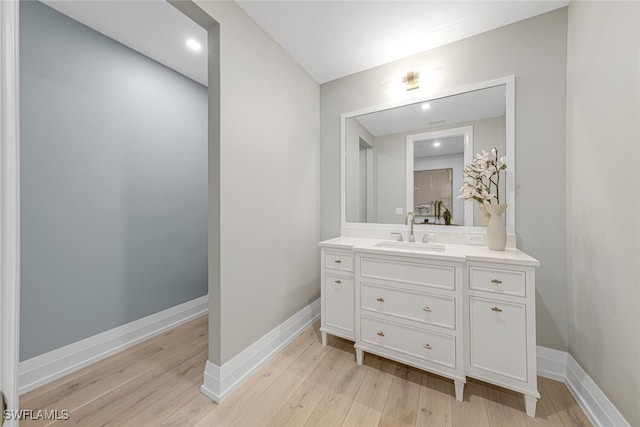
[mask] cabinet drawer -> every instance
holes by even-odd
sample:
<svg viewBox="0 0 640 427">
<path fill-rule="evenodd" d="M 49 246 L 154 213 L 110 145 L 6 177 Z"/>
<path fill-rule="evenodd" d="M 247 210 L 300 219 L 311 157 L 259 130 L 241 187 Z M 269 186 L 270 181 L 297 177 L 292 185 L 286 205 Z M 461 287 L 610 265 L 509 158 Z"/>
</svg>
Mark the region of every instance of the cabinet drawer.
<svg viewBox="0 0 640 427">
<path fill-rule="evenodd" d="M 474 267 L 470 267 L 470 289 L 501 294 L 526 297 L 526 287 L 525 272 L 521 271 L 495 269 L 491 268 Z"/>
<path fill-rule="evenodd" d="M 343 253 L 339 252 L 325 251 L 324 262 L 324 266 L 326 269 L 337 270 L 342 271 L 353 272 L 353 253 Z"/>
<path fill-rule="evenodd" d="M 455 337 L 431 332 L 364 316 L 361 316 L 360 330 L 361 340 L 368 343 L 450 368 L 455 369 L 456 365 L 455 350 Z"/>
<path fill-rule="evenodd" d="M 527 355 L 526 342 L 527 338 L 526 321 L 526 305 L 473 297 L 470 300 L 470 314 L 469 318 L 470 326 L 470 365 L 471 369 L 477 368 L 521 381 L 527 382 Z"/>
<path fill-rule="evenodd" d="M 409 262 L 405 262 L 371 258 L 361 258 L 360 265 L 360 276 L 368 278 L 386 280 L 433 287 L 450 290 L 455 290 L 455 269 L 452 267 Z"/>
<path fill-rule="evenodd" d="M 354 325 L 355 321 L 355 312 L 354 293 L 355 287 L 353 278 L 338 275 L 324 274 L 323 283 L 322 297 L 324 301 L 324 309 L 322 322 L 326 326 L 348 332 L 353 333 L 355 329 Z"/>
<path fill-rule="evenodd" d="M 455 329 L 455 298 L 451 297 L 415 292 L 363 283 L 361 283 L 361 309 L 368 310 L 437 326 Z"/>
</svg>

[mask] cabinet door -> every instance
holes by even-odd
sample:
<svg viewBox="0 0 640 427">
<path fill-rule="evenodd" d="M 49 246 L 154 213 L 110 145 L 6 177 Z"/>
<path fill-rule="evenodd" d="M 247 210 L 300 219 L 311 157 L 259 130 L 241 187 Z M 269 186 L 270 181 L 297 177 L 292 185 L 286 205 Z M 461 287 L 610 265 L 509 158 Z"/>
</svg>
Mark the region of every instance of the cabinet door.
<svg viewBox="0 0 640 427">
<path fill-rule="evenodd" d="M 487 373 L 498 374 L 512 379 L 527 382 L 526 315 L 526 308 L 524 304 L 511 303 L 470 296 L 470 368 L 474 370 L 479 369 Z"/>
<path fill-rule="evenodd" d="M 353 278 L 342 276 L 329 274 L 325 274 L 324 279 L 324 290 L 323 294 L 324 302 L 324 323 L 327 327 L 336 328 L 343 331 L 353 333 L 354 331 L 355 306 L 354 299 L 354 282 Z"/>
</svg>

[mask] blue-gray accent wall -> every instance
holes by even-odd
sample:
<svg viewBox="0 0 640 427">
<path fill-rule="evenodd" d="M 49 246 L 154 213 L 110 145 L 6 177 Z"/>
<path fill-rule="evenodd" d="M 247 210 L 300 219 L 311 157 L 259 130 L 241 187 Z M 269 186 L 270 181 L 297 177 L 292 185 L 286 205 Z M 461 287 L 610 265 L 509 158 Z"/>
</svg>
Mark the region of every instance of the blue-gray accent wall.
<svg viewBox="0 0 640 427">
<path fill-rule="evenodd" d="M 21 328 L 20 359 L 25 360 L 207 294 L 207 88 L 36 1 L 20 2 L 21 192 Z"/>
</svg>

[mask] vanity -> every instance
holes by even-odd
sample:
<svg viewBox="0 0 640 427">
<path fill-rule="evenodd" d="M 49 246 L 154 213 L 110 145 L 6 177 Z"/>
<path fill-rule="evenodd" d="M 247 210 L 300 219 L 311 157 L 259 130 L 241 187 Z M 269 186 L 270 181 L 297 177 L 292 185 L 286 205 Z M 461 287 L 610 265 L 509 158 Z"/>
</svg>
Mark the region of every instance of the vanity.
<svg viewBox="0 0 640 427">
<path fill-rule="evenodd" d="M 455 385 L 456 400 L 462 401 L 467 376 L 524 393 L 526 413 L 534 417 L 537 398 L 535 312 L 535 267 L 539 265 L 538 261 L 518 250 L 491 251 L 484 247 L 460 244 L 426 244 L 353 237 L 339 237 L 321 242 L 321 330 L 323 345 L 327 343 L 327 333 L 355 342 L 357 363 L 362 364 L 365 353 L 372 353 L 452 379 Z"/>
<path fill-rule="evenodd" d="M 357 363 L 362 364 L 366 354 L 371 353 L 431 372 L 454 380 L 456 399 L 462 401 L 467 376 L 523 393 L 527 415 L 535 416 L 537 398 L 535 299 L 535 271 L 539 261 L 516 249 L 515 120 L 515 76 L 508 76 L 430 95 L 396 94 L 402 100 L 341 114 L 341 218 L 340 237 L 321 242 L 321 335 L 326 346 L 327 333 L 354 341 Z M 485 245 L 487 218 L 477 202 L 457 198 L 465 167 L 477 154 L 495 147 L 500 156 L 506 155 L 507 168 L 497 187 L 495 201 L 509 206 L 503 216 L 507 238 L 507 248 L 503 251 L 489 250 Z"/>
</svg>

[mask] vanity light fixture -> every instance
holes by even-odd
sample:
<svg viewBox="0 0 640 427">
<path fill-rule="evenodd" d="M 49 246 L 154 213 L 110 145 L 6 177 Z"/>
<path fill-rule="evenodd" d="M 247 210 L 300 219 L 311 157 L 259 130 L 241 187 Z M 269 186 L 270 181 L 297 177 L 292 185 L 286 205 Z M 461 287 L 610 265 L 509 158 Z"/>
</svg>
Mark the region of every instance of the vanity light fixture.
<svg viewBox="0 0 640 427">
<path fill-rule="evenodd" d="M 199 51 L 201 48 L 202 47 L 200 43 L 193 39 L 188 39 L 186 42 L 187 47 L 194 51 Z"/>
<path fill-rule="evenodd" d="M 414 90 L 419 88 L 420 72 L 418 71 L 411 71 L 402 77 L 402 81 L 405 85 L 405 87 L 407 91 Z"/>
<path fill-rule="evenodd" d="M 424 110 L 429 110 L 431 106 L 430 105 L 429 103 L 425 103 L 421 105 L 421 109 Z"/>
</svg>

